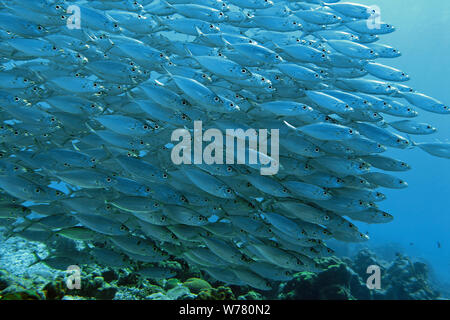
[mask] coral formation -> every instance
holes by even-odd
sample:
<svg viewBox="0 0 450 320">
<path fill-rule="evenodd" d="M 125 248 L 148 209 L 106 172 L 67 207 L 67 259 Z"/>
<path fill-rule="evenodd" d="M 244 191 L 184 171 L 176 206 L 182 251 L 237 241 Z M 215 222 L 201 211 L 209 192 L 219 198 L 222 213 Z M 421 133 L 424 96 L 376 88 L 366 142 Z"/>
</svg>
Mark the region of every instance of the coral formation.
<svg viewBox="0 0 450 320">
<path fill-rule="evenodd" d="M 367 249 L 359 250 L 352 258 L 335 256 L 318 259 L 317 262 L 324 271 L 318 272 L 298 272 L 292 281 L 273 283 L 273 290 L 269 291 L 254 290 L 245 286 L 227 286 L 174 259 L 164 262 L 163 268 L 169 268 L 178 272 L 175 277 L 168 279 L 152 279 L 142 276 L 130 266 L 126 268 L 104 268 L 94 264 L 84 265 L 81 269 L 81 289 L 67 289 L 65 272 L 50 267 L 50 260 L 46 258 L 48 254 L 41 246 L 13 237 L 2 243 L 9 247 L 4 246 L 0 258 L 0 299 L 27 300 L 25 299 L 72 300 L 92 299 L 99 300 L 210 300 L 261 300 L 265 299 L 310 300 L 322 299 L 343 300 L 378 300 L 395 299 L 410 300 L 442 298 L 437 290 L 431 285 L 428 265 L 397 253 L 389 263 Z M 381 290 L 370 290 L 366 285 L 368 275 L 366 268 L 371 265 L 380 266 L 381 276 Z M 52 248 L 53 252 L 67 250 L 80 253 L 84 250 L 64 243 L 63 247 Z M 139 264 L 137 270 L 145 267 Z M 15 265 L 7 261 L 16 261 Z"/>
</svg>

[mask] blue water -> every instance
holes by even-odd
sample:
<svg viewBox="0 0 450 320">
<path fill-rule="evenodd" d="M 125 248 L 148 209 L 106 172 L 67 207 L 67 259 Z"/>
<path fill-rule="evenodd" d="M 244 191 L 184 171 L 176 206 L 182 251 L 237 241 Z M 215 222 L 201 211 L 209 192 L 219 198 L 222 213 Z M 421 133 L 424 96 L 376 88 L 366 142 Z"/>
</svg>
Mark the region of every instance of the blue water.
<svg viewBox="0 0 450 320">
<path fill-rule="evenodd" d="M 412 170 L 405 173 L 395 174 L 408 182 L 410 188 L 402 190 L 384 190 L 388 198 L 380 207 L 394 215 L 395 219 L 391 224 L 373 225 L 359 224 L 361 231 L 368 232 L 371 238 L 369 246 L 382 246 L 394 243 L 399 245 L 406 254 L 412 257 L 424 259 L 429 262 L 438 279 L 450 285 L 450 212 L 449 208 L 450 204 L 450 160 L 433 157 L 417 148 L 410 150 L 390 150 L 389 155 L 403 160 L 411 165 Z M 404 71 L 410 75 L 412 80 L 405 84 L 450 105 L 450 0 L 354 0 L 357 2 L 369 5 L 376 5 L 380 7 L 382 20 L 395 25 L 397 29 L 395 33 L 383 36 L 379 43 L 386 43 L 400 50 L 404 56 L 383 62 Z M 428 122 L 438 129 L 437 133 L 431 136 L 413 138 L 418 142 L 431 141 L 450 141 L 450 116 L 437 115 L 420 110 L 419 122 Z"/>
<path fill-rule="evenodd" d="M 430 262 L 439 279 L 450 283 L 450 209 L 450 164 L 448 160 L 433 157 L 419 150 L 411 150 L 400 152 L 391 152 L 395 157 L 407 161 L 414 169 L 401 175 L 409 184 L 409 189 L 397 191 L 387 190 L 388 199 L 382 206 L 395 216 L 395 221 L 387 225 L 365 227 L 371 236 L 373 244 L 399 243 L 412 256 L 421 257 Z M 450 1 L 434 0 L 360 0 L 359 3 L 370 5 L 376 4 L 380 7 L 382 20 L 394 24 L 397 29 L 395 33 L 383 36 L 380 42 L 392 45 L 403 53 L 402 57 L 385 62 L 409 73 L 412 79 L 407 85 L 450 105 Z M 424 138 L 417 138 L 417 142 L 438 140 L 447 141 L 450 137 L 450 117 L 431 114 L 426 112 L 420 112 L 419 120 L 433 124 L 439 130 L 437 134 Z M 441 248 L 438 248 L 437 242 L 441 242 Z"/>
</svg>

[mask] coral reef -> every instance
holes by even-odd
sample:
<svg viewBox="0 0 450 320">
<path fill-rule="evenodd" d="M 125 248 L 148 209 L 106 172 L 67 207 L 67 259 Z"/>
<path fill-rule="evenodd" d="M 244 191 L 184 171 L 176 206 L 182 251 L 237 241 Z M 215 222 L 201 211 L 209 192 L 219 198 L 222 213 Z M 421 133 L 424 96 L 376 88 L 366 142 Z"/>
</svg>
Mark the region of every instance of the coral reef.
<svg viewBox="0 0 450 320">
<path fill-rule="evenodd" d="M 341 300 L 376 300 L 397 299 L 408 300 L 431 299 L 441 299 L 440 294 L 431 283 L 429 266 L 422 262 L 414 261 L 402 254 L 393 255 L 393 260 L 385 261 L 367 249 L 361 249 L 351 258 L 345 257 L 339 258 L 334 256 L 316 260 L 323 270 L 317 273 L 307 272 L 298 272 L 292 281 L 273 283 L 273 291 L 258 291 L 245 286 L 226 286 L 175 259 L 164 262 L 161 267 L 176 270 L 177 274 L 174 278 L 154 280 L 141 275 L 132 268 L 104 268 L 91 263 L 82 266 L 80 276 L 82 280 L 80 289 L 67 289 L 66 272 L 53 268 L 58 266 L 58 261 L 47 258 L 49 254 L 44 246 L 18 238 L 13 237 L 8 239 L 3 239 L 0 249 L 0 299 L 25 300 L 47 299 L 52 300 L 185 300 L 261 300 L 265 299 L 312 300 L 324 299 Z M 371 265 L 379 266 L 381 273 L 381 289 L 370 290 L 365 284 L 369 275 L 366 268 Z M 69 252 L 80 255 L 84 248 L 77 248 L 70 244 L 61 243 L 52 251 Z"/>
<path fill-rule="evenodd" d="M 321 259 L 319 263 L 325 270 L 319 273 L 301 272 L 296 274 L 294 279 L 286 283 L 280 283 L 278 299 L 302 300 L 398 300 L 429 300 L 441 298 L 440 293 L 431 287 L 429 280 L 427 265 L 421 262 L 413 262 L 406 256 L 399 254 L 391 263 L 378 259 L 373 252 L 363 249 L 352 259 L 332 257 Z M 381 271 L 381 288 L 371 290 L 366 286 L 366 281 L 369 276 L 367 272 L 367 267 L 372 265 L 379 266 Z"/>
</svg>

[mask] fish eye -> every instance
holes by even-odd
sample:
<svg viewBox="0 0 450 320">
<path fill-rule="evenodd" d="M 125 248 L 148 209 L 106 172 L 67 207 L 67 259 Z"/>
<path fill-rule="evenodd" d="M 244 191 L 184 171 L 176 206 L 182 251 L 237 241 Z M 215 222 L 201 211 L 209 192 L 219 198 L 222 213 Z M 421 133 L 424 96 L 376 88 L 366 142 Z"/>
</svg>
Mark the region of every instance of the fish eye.
<svg viewBox="0 0 450 320">
<path fill-rule="evenodd" d="M 60 6 L 58 5 L 55 6 L 56 9 L 60 9 Z"/>
<path fill-rule="evenodd" d="M 315 74 L 315 78 L 319 78 L 319 75 L 317 74 Z"/>
<path fill-rule="evenodd" d="M 117 28 L 119 26 L 116 24 L 114 24 L 114 28 Z"/>
<path fill-rule="evenodd" d="M 273 87 L 271 85 L 267 88 L 272 89 Z"/>
<path fill-rule="evenodd" d="M 319 148 L 315 148 L 315 152 L 319 152 L 321 150 Z"/>
<path fill-rule="evenodd" d="M 15 97 L 15 101 L 19 101 L 19 98 L 17 97 Z"/>
<path fill-rule="evenodd" d="M 158 203 L 154 203 L 154 207 L 156 208 L 160 206 L 159 205 Z"/>
<path fill-rule="evenodd" d="M 36 188 L 35 191 L 35 193 L 40 193 L 41 190 L 38 188 Z"/>
<path fill-rule="evenodd" d="M 324 219 L 326 221 L 330 220 L 330 217 L 329 216 L 325 216 Z"/>
<path fill-rule="evenodd" d="M 226 191 L 227 193 L 231 193 L 233 191 L 229 188 L 227 188 Z"/>
<path fill-rule="evenodd" d="M 40 26 L 37 27 L 38 30 L 42 30 L 42 27 Z"/>
<path fill-rule="evenodd" d="M 212 29 L 215 27 L 211 24 L 209 27 Z"/>
<path fill-rule="evenodd" d="M 163 175 L 163 179 L 164 177 L 165 179 L 169 177 L 168 176 L 165 172 Z"/>
<path fill-rule="evenodd" d="M 353 130 L 351 128 L 349 131 L 350 134 L 353 134 Z"/>
<path fill-rule="evenodd" d="M 183 105 L 186 105 L 187 103 L 184 99 L 182 102 Z"/>
<path fill-rule="evenodd" d="M 247 71 L 246 69 L 242 69 L 241 72 L 245 74 Z"/>
<path fill-rule="evenodd" d="M 142 140 L 140 140 L 140 144 L 143 145 L 144 145 L 144 141 Z"/>
<path fill-rule="evenodd" d="M 97 87 L 97 83 L 94 83 L 93 86 L 96 87 Z"/>
<path fill-rule="evenodd" d="M 376 113 L 373 114 L 374 117 L 378 117 L 378 114 Z"/>
<path fill-rule="evenodd" d="M 214 99 L 215 102 L 217 102 L 221 100 L 216 96 Z"/>
<path fill-rule="evenodd" d="M 161 53 L 160 56 L 162 59 L 164 56 L 164 54 Z"/>
<path fill-rule="evenodd" d="M 206 75 L 204 74 L 202 74 L 202 78 L 206 78 Z"/>
<path fill-rule="evenodd" d="M 321 55 L 323 59 L 324 58 L 327 56 L 324 54 Z"/>
<path fill-rule="evenodd" d="M 147 125 L 143 125 L 143 129 L 145 130 L 149 129 L 149 126 Z"/>
<path fill-rule="evenodd" d="M 374 54 L 374 51 L 372 50 L 370 50 L 370 54 Z"/>
</svg>

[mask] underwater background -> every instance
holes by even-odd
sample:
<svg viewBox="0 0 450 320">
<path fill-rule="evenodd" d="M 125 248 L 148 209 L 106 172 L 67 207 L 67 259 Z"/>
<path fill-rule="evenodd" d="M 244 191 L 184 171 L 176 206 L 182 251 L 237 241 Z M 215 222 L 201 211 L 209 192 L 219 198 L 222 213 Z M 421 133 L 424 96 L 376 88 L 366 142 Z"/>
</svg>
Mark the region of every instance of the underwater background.
<svg viewBox="0 0 450 320">
<path fill-rule="evenodd" d="M 74 296 L 101 299 L 135 299 L 156 298 L 193 299 L 199 297 L 199 292 L 209 292 L 200 298 L 281 299 L 328 299 L 352 298 L 359 299 L 382 298 L 394 299 L 399 298 L 425 299 L 450 298 L 450 199 L 450 172 L 448 160 L 433 157 L 417 148 L 405 151 L 389 149 L 386 155 L 406 160 L 412 167 L 412 171 L 399 173 L 398 176 L 408 181 L 409 188 L 405 190 L 386 190 L 387 198 L 381 207 L 395 216 L 394 221 L 388 224 L 374 225 L 355 223 L 363 233 L 370 235 L 371 241 L 361 244 L 349 244 L 327 241 L 336 252 L 337 257 L 325 258 L 323 264 L 330 267 L 320 275 L 304 274 L 287 283 L 281 283 L 273 292 L 267 293 L 247 288 L 225 287 L 211 283 L 214 289 L 200 280 L 201 274 L 188 272 L 185 265 L 174 262 L 181 274 L 186 271 L 181 280 L 189 290 L 168 293 L 177 280 L 143 285 L 129 274 L 125 276 L 113 271 L 94 266 L 88 267 L 82 272 L 89 280 L 89 285 L 84 292 Z M 391 63 L 393 67 L 408 71 L 411 78 L 407 85 L 445 102 L 450 101 L 450 31 L 450 1 L 434 0 L 359 0 L 355 2 L 380 6 L 382 21 L 394 24 L 397 31 L 383 36 L 383 43 L 393 45 L 404 54 Z M 14 237 L 7 240 L 2 235 L 0 242 L 0 273 L 0 291 L 12 286 L 6 295 L 17 298 L 42 298 L 43 291 L 46 298 L 57 299 L 72 296 L 63 289 L 64 285 L 60 280 L 64 272 L 53 270 L 41 263 L 27 269 L 28 264 L 34 261 L 36 251 L 40 256 L 45 250 L 44 246 Z M 365 270 L 358 270 L 358 266 L 366 265 L 370 262 L 382 265 L 387 275 L 382 284 L 393 286 L 389 281 L 404 282 L 403 291 L 412 283 L 411 278 L 424 276 L 419 282 L 431 290 L 417 295 L 397 295 L 384 293 L 379 295 L 367 291 L 363 282 Z M 415 142 L 424 142 L 433 139 L 448 142 L 450 135 L 449 117 L 422 112 L 421 121 L 432 123 L 439 131 L 430 138 L 416 138 Z M 328 295 L 322 292 L 316 295 L 314 286 L 328 286 L 333 280 L 338 284 L 347 283 L 348 292 L 336 295 L 334 291 Z M 414 265 L 420 275 L 409 273 L 408 265 L 411 261 L 420 263 Z M 9 294 L 23 287 L 27 289 L 27 293 L 22 295 Z M 420 273 L 424 262 L 430 271 Z M 38 293 L 33 297 L 33 287 L 39 288 Z M 361 277 L 353 282 L 356 273 Z M 434 292 L 434 288 L 440 291 L 440 295 Z M 127 290 L 118 289 L 127 286 Z M 51 280 L 56 275 L 58 280 Z"/>
<path fill-rule="evenodd" d="M 450 170 L 447 160 L 434 158 L 432 165 L 430 156 L 413 149 L 408 151 L 407 158 L 414 170 L 401 174 L 409 183 L 408 192 L 389 192 L 388 198 L 384 204 L 395 216 L 394 222 L 380 226 L 373 225 L 366 228 L 371 236 L 371 245 L 394 243 L 400 244 L 408 255 L 425 258 L 432 266 L 439 280 L 450 284 L 450 217 L 449 213 L 450 199 Z M 416 88 L 422 88 L 440 100 L 450 101 L 450 61 L 449 57 L 450 47 L 450 2 L 435 0 L 384 0 L 374 1 L 362 0 L 358 2 L 368 5 L 376 4 L 380 7 L 382 21 L 393 23 L 397 28 L 396 32 L 385 36 L 386 43 L 396 44 L 403 55 L 395 60 L 396 67 L 409 70 L 411 78 L 407 85 Z M 423 119 L 440 127 L 433 139 L 448 141 L 450 134 L 449 118 L 426 113 Z M 400 153 L 389 150 L 392 155 L 400 157 Z"/>
</svg>

